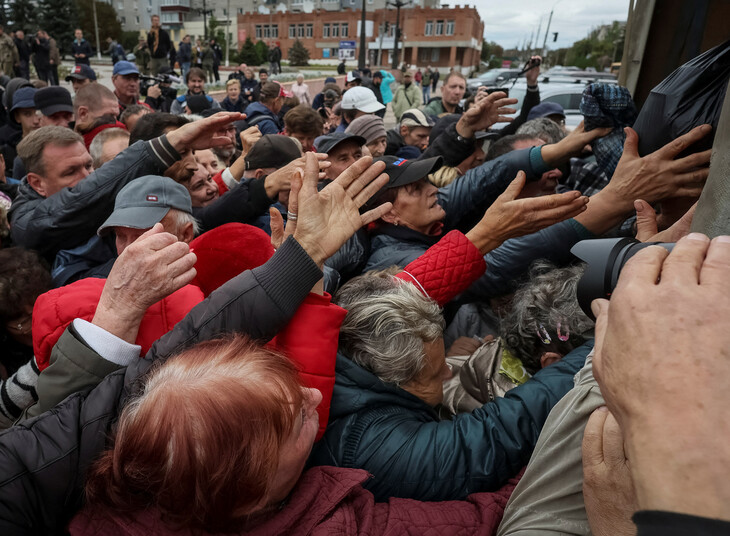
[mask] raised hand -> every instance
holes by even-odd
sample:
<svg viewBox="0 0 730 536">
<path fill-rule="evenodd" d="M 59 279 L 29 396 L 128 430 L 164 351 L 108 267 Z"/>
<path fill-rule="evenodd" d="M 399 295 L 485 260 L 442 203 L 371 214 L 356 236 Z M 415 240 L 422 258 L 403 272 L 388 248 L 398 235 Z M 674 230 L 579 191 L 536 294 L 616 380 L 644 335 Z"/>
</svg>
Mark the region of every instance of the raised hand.
<svg viewBox="0 0 730 536">
<path fill-rule="evenodd" d="M 517 103 L 517 99 L 507 97 L 506 93 L 502 92 L 495 92 L 482 99 L 467 111 L 462 116 L 457 123 L 456 128 L 457 133 L 465 138 L 469 138 L 473 137 L 475 132 L 488 129 L 494 124 L 500 122 L 511 122 L 513 119 L 507 116 L 517 111 L 513 108 L 508 108 L 509 105 Z"/>
<path fill-rule="evenodd" d="M 149 307 L 188 284 L 197 275 L 194 266 L 197 259 L 186 243 L 178 241 L 174 235 L 165 232 L 161 223 L 157 223 L 154 227 L 143 234 L 125 249 L 115 262 L 106 282 L 92 323 L 129 342 L 133 343 L 136 337 L 140 322 Z"/>
<path fill-rule="evenodd" d="M 566 162 L 572 157 L 577 156 L 582 152 L 586 145 L 599 138 L 607 135 L 613 130 L 609 127 L 594 129 L 586 133 L 583 121 L 581 123 L 569 134 L 558 143 L 545 145 L 541 147 L 541 155 L 546 164 L 554 168 Z"/>
<path fill-rule="evenodd" d="M 708 175 L 711 149 L 676 159 L 679 154 L 706 135 L 711 131 L 711 125 L 701 125 L 674 140 L 655 152 L 643 157 L 638 154 L 638 134 L 632 129 L 627 127 L 623 154 L 611 180 L 604 190 L 611 192 L 616 199 L 630 204 L 637 199 L 642 199 L 650 203 L 673 197 L 699 197 Z"/>
<path fill-rule="evenodd" d="M 245 130 L 240 133 L 240 138 L 242 149 L 242 156 L 247 155 L 255 144 L 262 136 L 261 132 L 257 126 L 253 126 Z"/>
<path fill-rule="evenodd" d="M 636 212 L 636 226 L 637 228 L 636 239 L 643 242 L 675 242 L 684 236 L 689 234 L 694 214 L 697 207 L 697 203 L 693 204 L 687 212 L 678 220 L 668 228 L 660 232 L 658 230 L 658 218 L 652 206 L 644 200 L 635 200 L 634 205 Z"/>
<path fill-rule="evenodd" d="M 234 112 L 219 112 L 210 117 L 192 122 L 168 133 L 167 138 L 168 142 L 179 152 L 183 152 L 187 150 L 209 149 L 213 147 L 229 145 L 232 140 L 228 137 L 219 133 L 225 125 L 241 119 L 245 118 L 245 114 Z"/>
<path fill-rule="evenodd" d="M 576 191 L 533 198 L 516 199 L 526 182 L 526 174 L 521 170 L 512 182 L 487 210 L 480 222 L 465 235 L 484 254 L 496 248 L 508 239 L 533 233 L 585 211 L 589 200 Z"/>
<path fill-rule="evenodd" d="M 335 253 L 359 228 L 379 218 L 392 208 L 392 203 L 385 203 L 361 215 L 358 210 L 363 205 L 388 182 L 388 176 L 383 173 L 386 165 L 382 162 L 373 163 L 372 157 L 363 157 L 353 164 L 332 182 L 320 191 L 316 191 L 319 174 L 319 162 L 315 154 L 306 152 L 303 182 L 298 197 L 298 205 L 297 224 L 294 237 L 318 265 L 322 266 L 325 260 Z"/>
<path fill-rule="evenodd" d="M 298 158 L 267 176 L 264 183 L 267 195 L 270 199 L 274 199 L 279 192 L 289 190 L 292 178 L 298 169 L 304 169 L 306 160 L 304 156 Z M 320 180 L 325 178 L 324 170 L 332 164 L 327 160 L 327 153 L 306 153 L 309 154 L 314 154 L 317 160 L 319 169 L 318 178 Z"/>
</svg>

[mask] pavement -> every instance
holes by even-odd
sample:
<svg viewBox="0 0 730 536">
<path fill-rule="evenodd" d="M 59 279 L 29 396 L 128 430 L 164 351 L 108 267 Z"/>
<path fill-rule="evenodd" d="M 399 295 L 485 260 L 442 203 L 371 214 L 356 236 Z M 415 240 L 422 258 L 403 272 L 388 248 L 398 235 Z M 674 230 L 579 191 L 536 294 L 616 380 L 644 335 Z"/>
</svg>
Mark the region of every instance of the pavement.
<svg viewBox="0 0 730 536">
<path fill-rule="evenodd" d="M 113 90 L 112 77 L 113 67 L 110 61 L 102 62 L 94 61 L 91 62 L 91 66 L 97 74 L 97 82 Z M 320 78 L 306 79 L 305 82 L 309 87 L 312 97 L 321 91 L 324 85 L 325 77 Z M 397 123 L 389 103 L 384 119 L 386 129 L 390 129 L 395 127 Z M 225 89 L 214 89 L 208 93 L 219 101 L 225 98 Z M 235 70 L 235 67 L 220 67 L 221 80 L 227 79 L 229 73 Z M 345 75 L 337 75 L 333 73 L 331 76 L 335 77 L 337 84 L 344 88 Z M 70 61 L 62 61 L 62 67 L 66 67 L 69 71 L 73 68 L 74 63 Z M 60 85 L 66 88 L 73 94 L 71 83 L 61 80 Z M 281 82 L 286 89 L 290 89 L 293 82 Z"/>
</svg>

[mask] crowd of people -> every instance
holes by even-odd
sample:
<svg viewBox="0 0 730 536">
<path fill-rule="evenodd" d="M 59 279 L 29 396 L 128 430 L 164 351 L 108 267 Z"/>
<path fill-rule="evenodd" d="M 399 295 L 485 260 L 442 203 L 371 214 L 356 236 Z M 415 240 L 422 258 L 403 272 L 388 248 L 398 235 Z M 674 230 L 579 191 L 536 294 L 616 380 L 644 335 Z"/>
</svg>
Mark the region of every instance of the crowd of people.
<svg viewBox="0 0 730 536">
<path fill-rule="evenodd" d="M 568 133 L 562 110 L 540 100 L 538 60 L 526 74 L 527 92 L 515 119 L 514 98 L 481 89 L 465 100 L 466 80 L 457 69 L 445 74 L 439 97 L 430 97 L 438 71 L 392 73 L 387 70 L 350 71 L 341 85 L 332 77 L 315 96 L 301 75 L 290 89 L 242 63 L 227 79 L 225 97 L 208 95 L 205 85 L 219 78 L 212 47 L 185 37 L 176 52 L 187 90 L 180 96 L 159 84 L 140 94 L 140 74 L 169 72 L 172 43 L 154 15 L 152 29 L 139 46 L 144 62 L 115 58 L 111 90 L 97 81 L 80 30 L 74 45 L 73 94 L 61 86 L 38 87 L 21 75 L 5 81 L 0 139 L 0 341 L 0 531 L 4 534 L 579 534 L 728 534 L 730 489 L 724 471 L 729 465 L 726 356 L 730 340 L 721 325 L 730 311 L 730 238 L 690 233 L 691 218 L 709 172 L 713 126 L 701 123 L 669 143 L 640 153 L 632 102 Z M 676 244 L 672 250 L 647 246 L 625 265 L 610 301 L 596 299 L 590 312 L 581 308 L 575 293 L 586 267 L 570 251 L 577 243 L 609 236 Z M 594 83 L 583 96 L 601 100 L 602 86 Z M 389 106 L 398 122 L 387 129 L 383 118 Z M 274 52 L 270 70 L 281 69 Z"/>
</svg>

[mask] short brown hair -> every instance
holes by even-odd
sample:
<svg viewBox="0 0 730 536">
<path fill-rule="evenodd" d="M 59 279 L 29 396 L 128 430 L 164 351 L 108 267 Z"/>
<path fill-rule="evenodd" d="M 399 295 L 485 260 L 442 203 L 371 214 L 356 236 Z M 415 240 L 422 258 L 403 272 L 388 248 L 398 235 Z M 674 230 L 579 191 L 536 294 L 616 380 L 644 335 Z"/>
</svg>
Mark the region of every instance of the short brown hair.
<svg viewBox="0 0 730 536">
<path fill-rule="evenodd" d="M 111 100 L 116 102 L 117 98 L 113 92 L 110 89 L 99 83 L 93 82 L 82 87 L 76 94 L 74 100 L 74 114 L 77 115 L 79 107 L 84 106 L 88 108 L 91 112 L 98 110 L 100 103 L 104 100 Z"/>
<path fill-rule="evenodd" d="M 241 523 L 269 493 L 277 470 L 280 450 L 290 435 L 305 398 L 296 368 L 287 358 L 252 342 L 239 334 L 228 338 L 205 341 L 154 367 L 144 380 L 142 394 L 127 405 L 121 413 L 113 447 L 105 452 L 90 470 L 86 486 L 86 497 L 91 515 L 101 505 L 101 511 L 132 515 L 149 508 L 155 509 L 170 526 L 215 532 L 238 531 Z"/>
<path fill-rule="evenodd" d="M 301 104 L 291 109 L 285 114 L 284 119 L 285 127 L 288 134 L 296 133 L 300 133 L 307 136 L 320 136 L 323 132 L 324 123 L 320 114 L 310 106 L 305 104 Z"/>
<path fill-rule="evenodd" d="M 38 296 L 50 290 L 52 286 L 50 271 L 45 261 L 34 251 L 15 247 L 0 250 L 0 322 L 4 323 L 8 321 L 18 319 L 26 314 L 26 307 L 34 304 Z"/>
<path fill-rule="evenodd" d="M 186 75 L 185 80 L 186 84 L 187 84 L 191 76 L 195 76 L 201 79 L 205 82 L 207 80 L 205 71 L 203 69 L 196 67 L 191 67 Z"/>
<path fill-rule="evenodd" d="M 27 173 L 34 173 L 43 176 L 46 172 L 43 160 L 43 151 L 47 145 L 54 145 L 62 147 L 66 147 L 78 143 L 84 144 L 83 138 L 79 134 L 68 128 L 59 126 L 45 126 L 33 131 L 24 138 L 17 146 L 17 153 L 20 157 Z"/>
<path fill-rule="evenodd" d="M 451 78 L 455 76 L 460 78 L 464 80 L 466 83 L 466 78 L 463 74 L 459 72 L 454 70 L 449 73 L 445 78 L 443 84 L 446 85 L 450 79 Z"/>
</svg>

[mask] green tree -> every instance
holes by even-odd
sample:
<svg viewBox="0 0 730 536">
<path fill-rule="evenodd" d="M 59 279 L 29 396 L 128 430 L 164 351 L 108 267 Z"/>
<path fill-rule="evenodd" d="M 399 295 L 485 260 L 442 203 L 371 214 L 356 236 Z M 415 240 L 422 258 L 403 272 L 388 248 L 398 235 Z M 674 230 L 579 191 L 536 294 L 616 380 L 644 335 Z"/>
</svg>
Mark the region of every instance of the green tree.
<svg viewBox="0 0 730 536">
<path fill-rule="evenodd" d="M 308 49 L 304 47 L 304 46 L 299 39 L 296 39 L 292 47 L 288 51 L 288 59 L 291 66 L 304 66 L 308 65 L 308 61 L 310 57 Z"/>
<path fill-rule="evenodd" d="M 11 26 L 13 30 L 23 30 L 26 34 L 34 32 L 37 28 L 36 7 L 31 0 L 16 0 L 10 3 L 8 14 L 8 22 Z"/>
<path fill-rule="evenodd" d="M 95 1 L 99 28 L 99 37 L 101 41 L 102 53 L 106 48 L 106 40 L 109 36 L 113 39 L 120 39 L 122 35 L 122 29 L 121 24 L 117 17 L 117 13 L 112 5 L 97 0 Z M 94 22 L 92 4 L 92 0 L 78 0 L 79 24 L 87 40 L 93 42 L 95 38 Z"/>
<path fill-rule="evenodd" d="M 256 65 L 260 64 L 258 53 L 254 44 L 250 37 L 247 37 L 238 55 L 238 63 L 245 63 L 248 65 Z"/>
<path fill-rule="evenodd" d="M 56 39 L 57 45 L 62 54 L 71 52 L 71 45 L 74 38 L 74 31 L 78 27 L 79 21 L 77 6 L 76 2 L 65 0 L 39 0 L 38 6 L 39 20 L 39 25 L 48 32 L 50 36 Z"/>
<path fill-rule="evenodd" d="M 258 57 L 258 61 L 257 61 L 256 65 L 263 65 L 267 64 L 268 58 L 268 51 L 269 49 L 267 44 L 264 41 L 260 40 L 255 45 Z"/>
</svg>

